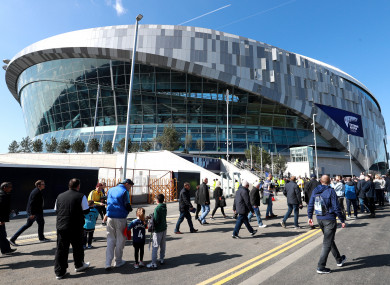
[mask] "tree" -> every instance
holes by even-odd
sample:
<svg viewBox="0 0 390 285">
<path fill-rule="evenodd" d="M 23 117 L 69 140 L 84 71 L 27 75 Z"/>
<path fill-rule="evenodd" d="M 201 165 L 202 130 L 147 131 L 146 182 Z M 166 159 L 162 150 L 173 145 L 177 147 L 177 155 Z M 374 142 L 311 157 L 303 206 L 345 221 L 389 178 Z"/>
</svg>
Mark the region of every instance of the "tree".
<svg viewBox="0 0 390 285">
<path fill-rule="evenodd" d="M 82 140 L 78 139 L 71 145 L 71 147 L 72 151 L 76 153 L 85 152 L 85 148 L 86 148 L 85 144 Z"/>
<path fill-rule="evenodd" d="M 105 141 L 102 148 L 102 151 L 106 153 L 111 154 L 113 153 L 112 141 Z"/>
<path fill-rule="evenodd" d="M 12 141 L 8 148 L 9 153 L 18 153 L 19 151 L 19 145 L 15 139 L 14 141 Z"/>
<path fill-rule="evenodd" d="M 58 152 L 63 153 L 68 153 L 68 151 L 69 151 L 71 147 L 70 142 L 68 139 L 64 139 L 59 142 L 61 143 L 59 143 L 57 148 Z"/>
<path fill-rule="evenodd" d="M 185 149 L 188 150 L 191 148 L 192 140 L 192 136 L 191 134 L 187 134 L 185 137 Z"/>
<path fill-rule="evenodd" d="M 31 153 L 32 151 L 32 142 L 28 135 L 27 137 L 21 139 L 23 140 L 20 142 L 20 152 Z"/>
<path fill-rule="evenodd" d="M 147 141 L 148 142 L 143 142 L 141 145 L 143 151 L 149 151 L 153 148 L 153 144 L 151 142 Z"/>
<path fill-rule="evenodd" d="M 252 145 L 252 156 L 253 162 L 258 163 L 256 164 L 261 164 L 261 158 L 263 161 L 263 167 L 268 164 L 269 166 L 271 163 L 271 157 L 269 153 L 263 149 L 255 145 Z M 247 159 L 250 159 L 251 157 L 251 153 L 250 148 L 249 148 L 245 150 L 245 155 Z M 262 152 L 262 156 L 261 154 Z"/>
<path fill-rule="evenodd" d="M 51 141 L 46 141 L 45 145 L 46 147 L 46 151 L 50 153 L 55 152 L 57 150 L 58 144 L 58 143 L 55 137 L 53 137 L 49 140 Z"/>
<path fill-rule="evenodd" d="M 100 145 L 99 141 L 95 138 L 93 138 L 89 140 L 88 144 L 88 148 L 91 153 L 93 153 L 99 151 Z"/>
<path fill-rule="evenodd" d="M 43 143 L 41 139 L 36 139 L 32 144 L 32 148 L 34 152 L 39 153 L 43 151 Z"/>
<path fill-rule="evenodd" d="M 175 127 L 171 124 L 169 125 L 164 127 L 163 133 L 162 135 L 157 137 L 157 142 L 159 142 L 164 150 L 172 151 L 176 150 L 181 146 L 180 137 L 180 136 Z"/>
<path fill-rule="evenodd" d="M 205 144 L 203 140 L 202 139 L 198 139 L 196 142 L 196 146 L 199 151 L 199 156 L 200 154 L 200 152 L 203 151 L 204 147 L 205 149 Z"/>
<path fill-rule="evenodd" d="M 279 154 L 273 158 L 274 166 L 275 173 L 279 174 L 283 174 L 284 172 L 287 168 L 287 162 L 285 157 Z"/>
<path fill-rule="evenodd" d="M 123 138 L 118 142 L 117 149 L 120 153 L 124 153 L 125 145 L 125 138 Z M 132 144 L 130 138 L 128 140 L 128 152 L 131 152 L 131 148 Z"/>
<path fill-rule="evenodd" d="M 139 152 L 140 148 L 140 145 L 137 143 L 132 143 L 130 150 L 130 152 Z"/>
</svg>

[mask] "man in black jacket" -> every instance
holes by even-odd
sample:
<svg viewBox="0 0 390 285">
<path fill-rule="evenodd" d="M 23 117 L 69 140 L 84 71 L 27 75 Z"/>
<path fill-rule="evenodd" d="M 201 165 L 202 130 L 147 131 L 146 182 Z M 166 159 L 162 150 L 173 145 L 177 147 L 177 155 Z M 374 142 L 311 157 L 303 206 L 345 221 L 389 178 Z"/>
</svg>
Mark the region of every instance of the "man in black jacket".
<svg viewBox="0 0 390 285">
<path fill-rule="evenodd" d="M 10 205 L 10 196 L 9 194 L 12 190 L 12 183 L 10 182 L 4 182 L 1 184 L 0 195 L 0 245 L 1 253 L 4 255 L 9 255 L 13 253 L 17 249 L 12 249 L 10 248 L 10 244 L 6 237 L 7 237 L 6 228 L 4 223 L 9 222 L 9 217 L 11 212 Z"/>
<path fill-rule="evenodd" d="M 179 207 L 180 215 L 176 225 L 174 233 L 177 234 L 182 234 L 179 229 L 180 229 L 180 225 L 184 220 L 184 218 L 186 218 L 189 226 L 191 231 L 189 232 L 194 233 L 198 231 L 197 229 L 194 229 L 193 224 L 191 218 L 190 210 L 194 209 L 192 203 L 191 205 L 190 196 L 190 183 L 186 182 L 185 181 L 184 186 L 179 195 Z"/>
<path fill-rule="evenodd" d="M 290 216 L 292 212 L 293 208 L 294 210 L 294 221 L 295 229 L 299 229 L 300 228 L 298 224 L 299 208 L 302 207 L 301 192 L 296 182 L 296 178 L 297 177 L 293 176 L 290 178 L 290 182 L 286 184 L 285 189 L 283 194 L 287 197 L 287 201 L 288 209 L 281 223 L 280 223 L 282 227 L 286 228 L 286 224 L 285 224 L 287 220 Z"/>
<path fill-rule="evenodd" d="M 309 182 L 305 183 L 304 188 L 304 193 L 306 205 L 308 205 L 310 200 L 310 198 L 314 189 L 319 185 L 320 185 L 320 182 L 317 181 L 316 176 L 317 175 L 312 174 Z"/>
<path fill-rule="evenodd" d="M 358 199 L 359 199 L 360 208 L 360 212 L 363 213 L 366 211 L 368 214 L 369 210 L 367 204 L 367 200 L 365 194 L 365 193 L 362 189 L 366 182 L 365 180 L 365 176 L 364 175 L 360 175 L 359 179 L 356 186 Z"/>
<path fill-rule="evenodd" d="M 368 206 L 370 212 L 370 216 L 371 218 L 375 218 L 375 186 L 370 176 L 368 175 L 365 176 L 365 181 L 366 181 L 362 186 L 362 187 L 361 191 L 366 194 L 365 195 L 367 200 Z"/>
<path fill-rule="evenodd" d="M 249 223 L 248 216 L 249 211 L 254 215 L 254 211 L 250 202 L 249 192 L 248 188 L 249 184 L 245 179 L 241 185 L 238 189 L 235 196 L 233 207 L 234 213 L 238 215 L 233 233 L 231 238 L 239 238 L 238 235 L 242 225 L 244 223 L 251 235 L 254 236 L 258 230 L 254 230 Z"/>
<path fill-rule="evenodd" d="M 208 182 L 208 178 L 204 178 L 203 182 L 202 183 L 199 188 L 198 193 L 198 201 L 201 206 L 202 213 L 198 220 L 202 225 L 208 224 L 205 219 L 208 214 L 210 211 L 210 203 L 209 192 L 207 184 Z"/>
<path fill-rule="evenodd" d="M 64 278 L 67 273 L 69 246 L 72 245 L 74 263 L 76 272 L 84 271 L 90 266 L 89 262 L 85 263 L 84 260 L 83 237 L 84 214 L 88 214 L 89 210 L 87 199 L 83 193 L 79 193 L 81 180 L 74 178 L 69 181 L 69 190 L 58 195 L 55 206 L 57 217 L 56 225 L 57 231 L 57 249 L 55 255 L 55 263 L 54 267 L 57 280 Z"/>
<path fill-rule="evenodd" d="M 264 228 L 268 226 L 264 224 L 263 225 L 259 208 L 260 204 L 260 192 L 259 194 L 260 186 L 260 182 L 257 182 L 253 188 L 251 190 L 249 194 L 250 196 L 250 202 L 252 206 L 254 212 L 256 216 L 258 224 L 260 228 Z M 252 212 L 250 212 L 248 216 L 249 223 L 251 220 L 251 219 L 253 216 Z"/>
<path fill-rule="evenodd" d="M 390 172 L 388 172 L 386 173 L 385 182 L 385 190 L 386 192 L 385 201 L 388 200 L 386 201 L 390 202 L 388 199 L 388 198 L 390 194 Z"/>
<path fill-rule="evenodd" d="M 31 192 L 28 201 L 26 210 L 27 214 L 27 221 L 25 225 L 24 225 L 11 237 L 9 241 L 13 246 L 17 246 L 16 241 L 19 236 L 26 230 L 32 226 L 35 221 L 37 222 L 38 226 L 38 235 L 40 242 L 47 242 L 51 240 L 45 238 L 44 233 L 44 225 L 45 223 L 43 215 L 43 208 L 44 202 L 42 192 L 43 189 L 45 189 L 45 182 L 42 180 L 38 180 L 35 184 L 35 188 Z"/>
</svg>

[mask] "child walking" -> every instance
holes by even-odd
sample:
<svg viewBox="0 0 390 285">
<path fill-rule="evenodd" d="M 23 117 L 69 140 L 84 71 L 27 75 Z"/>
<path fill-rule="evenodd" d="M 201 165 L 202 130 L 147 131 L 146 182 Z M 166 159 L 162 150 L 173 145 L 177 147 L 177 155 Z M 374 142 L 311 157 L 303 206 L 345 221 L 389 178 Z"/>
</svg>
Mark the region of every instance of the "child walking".
<svg viewBox="0 0 390 285">
<path fill-rule="evenodd" d="M 128 226 L 128 230 L 134 229 L 133 230 L 133 239 L 134 255 L 135 261 L 134 268 L 138 269 L 140 266 L 142 267 L 146 265 L 143 262 L 144 251 L 145 239 L 145 230 L 146 226 L 145 217 L 145 210 L 142 208 L 138 208 L 136 212 L 137 219 L 133 220 Z"/>
<path fill-rule="evenodd" d="M 83 248 L 86 249 L 88 243 L 88 249 L 92 248 L 92 241 L 97 219 L 99 215 L 99 211 L 95 208 L 93 200 L 89 200 L 88 203 L 90 209 L 90 213 L 83 215 L 85 216 L 84 233 L 84 241 Z"/>
<path fill-rule="evenodd" d="M 160 247 L 160 265 L 164 264 L 165 251 L 166 247 L 166 239 L 167 225 L 166 221 L 167 211 L 166 205 L 164 201 L 165 198 L 163 194 L 158 194 L 155 200 L 157 204 L 157 206 L 154 211 L 155 231 L 153 232 L 152 253 L 152 262 L 147 265 L 147 268 L 156 269 L 157 267 L 157 256 L 158 250 Z"/>
</svg>

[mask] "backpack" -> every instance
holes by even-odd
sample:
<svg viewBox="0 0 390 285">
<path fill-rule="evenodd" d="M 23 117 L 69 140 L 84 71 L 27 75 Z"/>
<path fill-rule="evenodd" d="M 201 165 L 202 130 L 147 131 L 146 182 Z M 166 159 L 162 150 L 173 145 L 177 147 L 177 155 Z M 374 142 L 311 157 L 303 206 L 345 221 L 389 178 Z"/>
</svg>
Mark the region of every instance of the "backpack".
<svg viewBox="0 0 390 285">
<path fill-rule="evenodd" d="M 345 188 L 345 197 L 348 199 L 356 199 L 355 186 L 347 185 L 346 183 Z"/>
<path fill-rule="evenodd" d="M 148 228 L 148 232 L 154 232 L 155 230 L 156 222 L 154 218 L 154 214 L 153 213 L 150 215 L 150 219 L 149 217 L 147 228 Z"/>
<path fill-rule="evenodd" d="M 317 194 L 315 195 L 315 199 L 314 206 L 315 214 L 319 216 L 323 216 L 327 214 L 327 208 L 324 200 L 321 195 L 322 193 L 321 194 Z"/>
</svg>

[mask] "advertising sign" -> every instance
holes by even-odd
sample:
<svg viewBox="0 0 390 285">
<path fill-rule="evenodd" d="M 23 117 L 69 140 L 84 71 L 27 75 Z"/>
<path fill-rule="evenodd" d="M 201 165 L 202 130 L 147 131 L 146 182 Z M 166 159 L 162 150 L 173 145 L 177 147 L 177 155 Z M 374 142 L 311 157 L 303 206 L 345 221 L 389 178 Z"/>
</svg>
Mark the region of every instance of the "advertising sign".
<svg viewBox="0 0 390 285">
<path fill-rule="evenodd" d="M 336 108 L 327 106 L 320 104 L 314 104 L 323 111 L 331 118 L 345 131 L 349 134 L 361 137 L 364 137 L 363 133 L 362 120 L 360 115 L 350 112 Z"/>
</svg>

